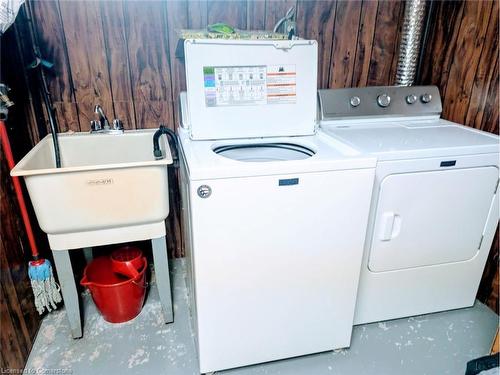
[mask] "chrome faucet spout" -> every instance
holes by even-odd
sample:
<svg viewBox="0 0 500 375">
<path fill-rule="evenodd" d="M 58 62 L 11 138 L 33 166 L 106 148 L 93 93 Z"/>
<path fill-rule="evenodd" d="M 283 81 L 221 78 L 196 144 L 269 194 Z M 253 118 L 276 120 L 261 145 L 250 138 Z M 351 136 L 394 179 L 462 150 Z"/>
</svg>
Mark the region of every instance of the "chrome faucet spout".
<svg viewBox="0 0 500 375">
<path fill-rule="evenodd" d="M 100 105 L 96 105 L 94 108 L 94 112 L 99 116 L 99 121 L 101 125 L 103 130 L 110 130 L 110 124 L 101 106 Z"/>
</svg>

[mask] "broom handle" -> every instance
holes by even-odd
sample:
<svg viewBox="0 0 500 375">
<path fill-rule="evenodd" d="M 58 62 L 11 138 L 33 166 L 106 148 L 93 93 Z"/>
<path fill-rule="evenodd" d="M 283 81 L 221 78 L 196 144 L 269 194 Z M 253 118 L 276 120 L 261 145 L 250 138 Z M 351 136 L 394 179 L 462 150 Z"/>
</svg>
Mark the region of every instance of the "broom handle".
<svg viewBox="0 0 500 375">
<path fill-rule="evenodd" d="M 18 177 L 14 176 L 12 178 L 15 191 L 19 205 L 23 222 L 25 227 L 31 249 L 32 254 L 36 261 L 38 257 L 38 251 L 33 233 L 26 206 L 20 182 Z M 6 128 L 6 123 L 2 120 L 0 120 L 0 135 L 1 143 L 5 153 L 9 170 L 11 170 L 14 168 L 15 164 Z"/>
</svg>

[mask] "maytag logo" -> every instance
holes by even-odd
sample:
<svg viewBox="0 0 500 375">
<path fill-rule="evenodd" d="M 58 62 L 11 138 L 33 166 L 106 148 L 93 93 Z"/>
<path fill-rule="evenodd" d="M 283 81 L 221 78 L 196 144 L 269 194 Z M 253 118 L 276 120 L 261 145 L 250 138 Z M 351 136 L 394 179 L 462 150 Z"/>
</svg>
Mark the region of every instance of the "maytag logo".
<svg viewBox="0 0 500 375">
<path fill-rule="evenodd" d="M 114 182 L 112 178 L 101 178 L 103 179 L 88 180 L 87 183 L 88 185 L 95 186 L 109 185 L 114 183 Z"/>
</svg>

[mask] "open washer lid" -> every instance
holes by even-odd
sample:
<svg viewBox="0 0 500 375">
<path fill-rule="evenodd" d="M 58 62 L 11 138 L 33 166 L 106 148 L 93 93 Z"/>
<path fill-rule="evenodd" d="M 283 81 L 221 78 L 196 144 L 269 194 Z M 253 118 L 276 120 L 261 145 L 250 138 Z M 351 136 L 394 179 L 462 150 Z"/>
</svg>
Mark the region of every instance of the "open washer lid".
<svg viewBox="0 0 500 375">
<path fill-rule="evenodd" d="M 185 106 L 182 110 L 189 118 L 189 131 L 191 139 L 198 140 L 266 137 L 309 135 L 315 134 L 317 104 L 316 100 L 318 44 L 313 40 L 252 40 L 188 39 L 184 41 L 187 93 Z"/>
<path fill-rule="evenodd" d="M 316 153 L 313 150 L 301 145 L 290 143 L 261 143 L 259 144 L 237 144 L 218 146 L 213 151 L 217 154 L 233 160 L 245 162 L 266 162 L 277 161 L 300 160 L 308 159 Z"/>
</svg>

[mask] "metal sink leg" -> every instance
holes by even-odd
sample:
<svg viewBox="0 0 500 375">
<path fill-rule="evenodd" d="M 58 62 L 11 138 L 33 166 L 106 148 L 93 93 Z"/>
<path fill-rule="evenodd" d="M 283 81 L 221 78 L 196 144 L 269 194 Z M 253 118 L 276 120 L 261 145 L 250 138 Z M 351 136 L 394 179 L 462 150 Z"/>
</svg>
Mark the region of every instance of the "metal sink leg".
<svg viewBox="0 0 500 375">
<path fill-rule="evenodd" d="M 163 308 L 165 323 L 169 323 L 173 322 L 173 318 L 172 299 L 170 279 L 168 257 L 166 241 L 166 236 L 152 239 L 152 248 L 156 280 L 158 288 L 161 303 Z"/>
<path fill-rule="evenodd" d="M 82 329 L 80 309 L 79 302 L 79 298 L 72 268 L 70 256 L 68 250 L 56 250 L 52 252 L 60 286 L 61 288 L 63 298 L 66 311 L 70 325 L 71 333 L 73 338 L 82 338 Z"/>
</svg>

